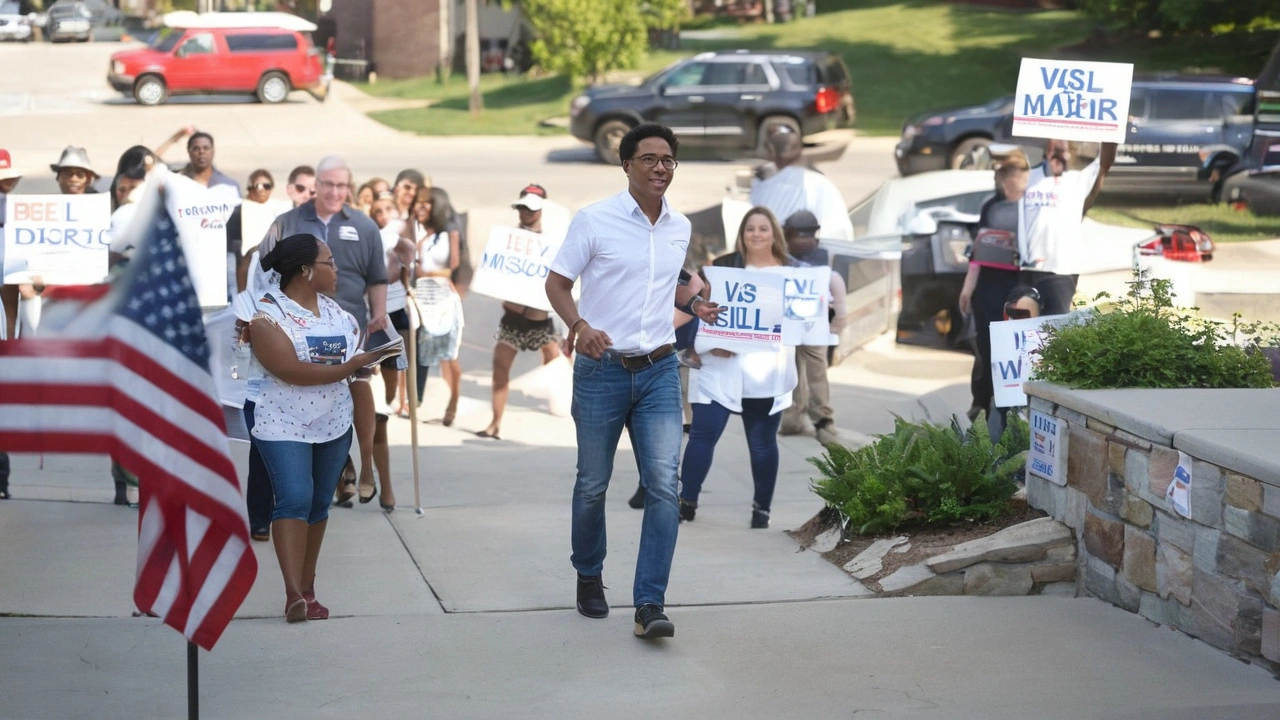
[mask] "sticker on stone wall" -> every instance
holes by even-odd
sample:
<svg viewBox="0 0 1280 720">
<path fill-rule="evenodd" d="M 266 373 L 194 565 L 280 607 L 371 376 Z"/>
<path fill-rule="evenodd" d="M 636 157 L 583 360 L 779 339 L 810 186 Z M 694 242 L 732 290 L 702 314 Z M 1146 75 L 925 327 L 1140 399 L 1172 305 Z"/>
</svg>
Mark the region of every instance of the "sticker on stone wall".
<svg viewBox="0 0 1280 720">
<path fill-rule="evenodd" d="M 1183 452 L 1179 451 L 1179 461 L 1174 471 L 1173 478 L 1166 492 L 1166 496 L 1177 513 L 1190 520 L 1191 514 L 1189 503 L 1189 493 L 1192 480 L 1191 468 L 1192 464 L 1191 458 Z"/>
<path fill-rule="evenodd" d="M 1031 445 L 1027 459 L 1027 469 L 1031 472 L 1059 485 L 1066 485 L 1066 480 L 1061 469 L 1061 422 L 1057 417 L 1032 408 L 1031 413 Z"/>
</svg>

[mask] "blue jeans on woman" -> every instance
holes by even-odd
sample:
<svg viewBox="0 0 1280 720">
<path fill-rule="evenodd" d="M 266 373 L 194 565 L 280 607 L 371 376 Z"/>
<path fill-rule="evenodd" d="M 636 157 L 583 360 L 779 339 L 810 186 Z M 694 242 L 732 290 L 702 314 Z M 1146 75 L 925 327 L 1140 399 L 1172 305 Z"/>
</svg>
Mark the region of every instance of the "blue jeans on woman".
<svg viewBox="0 0 1280 720">
<path fill-rule="evenodd" d="M 748 445 L 754 486 L 754 508 L 767 512 L 770 508 L 776 484 L 779 462 L 777 437 L 782 417 L 782 412 L 771 414 L 774 398 L 744 398 L 742 402 L 742 417 Z M 693 417 L 681 472 L 681 498 L 696 502 L 712 463 L 715 447 L 725 428 L 732 411 L 715 402 L 693 404 Z"/>
<path fill-rule="evenodd" d="M 246 501 L 250 532 L 264 534 L 269 531 L 274 503 L 274 499 L 269 476 L 258 447 L 259 441 L 252 437 L 252 431 L 255 423 L 254 416 L 255 403 L 247 400 L 243 409 L 243 413 L 247 428 L 250 432 L 249 464 L 246 491 Z"/>
<path fill-rule="evenodd" d="M 617 447 L 625 423 L 630 420 L 641 485 L 647 489 L 633 592 L 634 605 L 651 604 L 663 606 L 678 530 L 677 472 L 682 434 L 682 404 L 677 358 L 672 354 L 641 370 L 626 370 L 618 354 L 608 350 L 599 361 L 579 354 L 575 360 L 572 412 L 576 427 L 578 460 L 572 507 L 572 564 L 582 576 L 600 576 L 606 554 L 605 501 Z"/>
<path fill-rule="evenodd" d="M 257 440 L 262 459 L 267 469 L 275 499 L 271 520 L 305 520 L 311 525 L 327 520 L 330 505 L 350 450 L 354 430 L 349 428 L 340 438 L 321 443 L 312 443 L 297 441 L 275 441 Z"/>
</svg>

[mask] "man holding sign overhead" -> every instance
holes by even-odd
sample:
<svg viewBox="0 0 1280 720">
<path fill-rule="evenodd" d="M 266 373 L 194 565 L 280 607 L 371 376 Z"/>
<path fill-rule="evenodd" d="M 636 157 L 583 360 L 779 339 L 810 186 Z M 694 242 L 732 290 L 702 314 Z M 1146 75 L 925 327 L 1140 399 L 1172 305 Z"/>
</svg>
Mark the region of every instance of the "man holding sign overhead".
<svg viewBox="0 0 1280 720">
<path fill-rule="evenodd" d="M 1032 169 L 1025 194 L 1020 202 L 1018 236 L 1022 283 L 1037 288 L 1043 300 L 1045 315 L 1069 313 L 1079 273 L 1084 264 L 1080 222 L 1097 196 L 1115 159 L 1117 145 L 1125 139 L 1133 65 L 1103 63 L 1023 59 L 1015 99 L 1013 135 L 1048 138 L 1043 164 Z M 1068 141 L 1101 142 L 1101 153 L 1081 171 L 1068 170 L 1072 152 Z"/>
<path fill-rule="evenodd" d="M 671 303 L 687 299 L 690 312 L 713 325 L 719 313 L 714 305 L 693 297 L 677 297 L 677 279 L 685 260 L 691 232 L 690 220 L 669 206 L 664 196 L 676 172 L 678 143 L 670 128 L 647 122 L 628 131 L 618 148 L 629 189 L 578 211 L 547 277 L 545 291 L 556 313 L 569 325 L 567 349 L 579 352 L 574 369 L 573 416 L 577 430 L 578 460 L 572 507 L 572 562 L 577 572 L 577 610 L 586 617 L 605 618 L 609 612 L 601 574 L 606 554 L 605 498 L 623 425 L 630 420 L 635 451 L 646 496 L 633 591 L 636 636 L 647 639 L 674 636 L 674 626 L 662 610 L 678 531 L 677 472 L 682 435 L 682 407 Z M 582 277 L 581 303 L 575 307 L 571 288 Z"/>
</svg>

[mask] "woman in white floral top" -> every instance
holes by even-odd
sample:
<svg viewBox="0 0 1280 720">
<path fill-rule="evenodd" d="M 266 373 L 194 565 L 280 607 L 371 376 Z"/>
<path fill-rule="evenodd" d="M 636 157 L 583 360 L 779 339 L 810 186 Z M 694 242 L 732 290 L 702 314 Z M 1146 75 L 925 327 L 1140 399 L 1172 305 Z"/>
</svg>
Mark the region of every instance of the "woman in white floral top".
<svg viewBox="0 0 1280 720">
<path fill-rule="evenodd" d="M 283 576 L 286 595 L 286 619 L 290 622 L 328 618 L 328 609 L 315 600 L 314 583 L 317 561 L 327 522 L 328 510 L 352 441 L 352 403 L 347 380 L 359 369 L 379 362 L 386 354 L 357 353 L 362 340 L 356 320 L 329 297 L 337 288 L 337 273 L 329 247 L 311 235 L 299 234 L 283 239 L 260 261 L 263 269 L 280 273 L 280 288 L 270 288 L 258 303 L 259 311 L 248 328 L 254 354 L 264 371 L 256 407 L 253 434 L 267 468 L 275 498 L 271 532 Z"/>
</svg>

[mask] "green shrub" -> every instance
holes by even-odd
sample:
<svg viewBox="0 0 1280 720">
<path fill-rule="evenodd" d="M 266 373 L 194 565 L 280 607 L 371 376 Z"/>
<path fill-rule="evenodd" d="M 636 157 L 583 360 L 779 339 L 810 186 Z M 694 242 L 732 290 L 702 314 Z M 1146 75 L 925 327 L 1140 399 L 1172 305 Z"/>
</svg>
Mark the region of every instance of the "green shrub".
<svg viewBox="0 0 1280 720">
<path fill-rule="evenodd" d="M 1238 314 L 1231 325 L 1205 319 L 1173 306 L 1170 281 L 1138 275 L 1129 284 L 1131 290 L 1108 311 L 1094 312 L 1088 320 L 1047 328 L 1034 378 L 1082 389 L 1117 388 L 1268 388 L 1273 386 L 1270 361 L 1260 350 L 1263 345 L 1274 344 L 1274 326 L 1241 323 Z"/>
<path fill-rule="evenodd" d="M 1000 443 L 992 443 L 982 414 L 966 432 L 954 417 L 949 425 L 915 424 L 897 417 L 893 433 L 880 436 L 871 444 L 854 451 L 837 444 L 828 445 L 825 456 L 808 459 L 822 474 L 811 484 L 814 492 L 839 513 L 847 532 L 862 535 L 889 532 L 908 522 L 931 523 L 992 519 L 1004 513 L 1016 489 L 1015 476 L 1024 466 L 1030 436 L 1026 424 L 1017 413 L 1009 413 L 1009 424 Z"/>
</svg>

